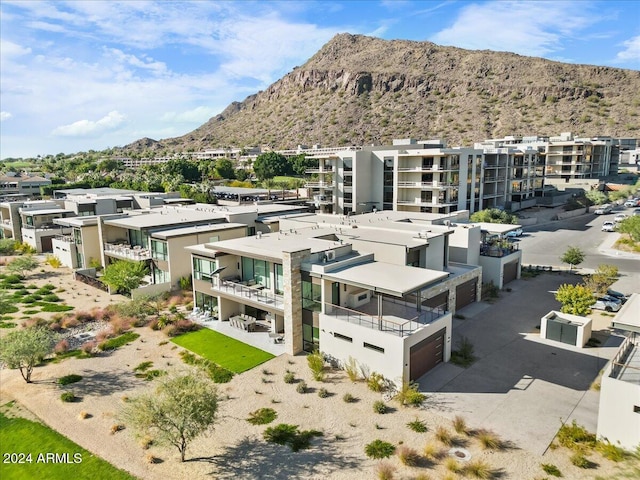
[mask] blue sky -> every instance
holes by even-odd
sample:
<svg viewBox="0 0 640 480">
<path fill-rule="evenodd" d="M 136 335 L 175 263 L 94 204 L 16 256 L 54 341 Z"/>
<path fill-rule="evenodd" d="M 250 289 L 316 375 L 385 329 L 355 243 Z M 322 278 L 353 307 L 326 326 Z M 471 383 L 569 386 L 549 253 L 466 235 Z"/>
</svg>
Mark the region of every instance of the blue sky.
<svg viewBox="0 0 640 480">
<path fill-rule="evenodd" d="M 337 33 L 347 32 L 391 39 L 427 40 L 463 48 L 501 50 L 566 62 L 640 69 L 640 4 L 639 0 L 615 1 L 438 1 L 282 1 L 200 1 L 184 2 L 135 0 L 123 1 L 21 1 L 0 0 L 0 158 L 17 157 L 95 150 L 124 145 L 143 137 L 159 139 L 186 134 L 223 110 L 231 101 L 238 101 L 266 87 L 308 59 Z"/>
</svg>

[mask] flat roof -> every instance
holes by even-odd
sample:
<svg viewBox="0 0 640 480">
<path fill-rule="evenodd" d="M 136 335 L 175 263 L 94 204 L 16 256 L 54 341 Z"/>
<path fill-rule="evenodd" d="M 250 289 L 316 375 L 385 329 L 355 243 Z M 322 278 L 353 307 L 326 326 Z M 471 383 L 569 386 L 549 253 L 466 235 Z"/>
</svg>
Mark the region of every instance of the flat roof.
<svg viewBox="0 0 640 480">
<path fill-rule="evenodd" d="M 112 195 L 137 194 L 150 193 L 148 192 L 142 192 L 133 190 L 123 189 L 119 189 L 108 187 L 101 187 L 97 188 L 91 188 L 87 189 L 83 188 L 60 189 L 54 190 L 54 193 L 64 193 L 68 195 L 90 195 L 97 196 Z"/>
<path fill-rule="evenodd" d="M 77 217 L 58 218 L 53 220 L 54 223 L 59 225 L 80 227 L 85 226 L 97 225 L 98 217 L 96 216 L 81 216 Z"/>
<path fill-rule="evenodd" d="M 617 313 L 612 321 L 612 328 L 633 332 L 640 333 L 640 294 L 636 293 L 632 293 L 630 297 L 627 301 Z"/>
<path fill-rule="evenodd" d="M 378 244 L 400 245 L 411 248 L 428 245 L 428 238 L 431 237 L 441 236 L 447 230 L 437 233 L 427 233 L 426 236 L 419 237 L 420 230 L 406 231 L 401 231 L 390 229 L 380 228 L 354 227 L 337 228 L 336 226 L 326 227 L 321 226 L 314 229 L 310 227 L 306 227 L 302 229 L 293 229 L 305 235 L 316 238 L 322 236 L 334 235 L 337 238 L 349 243 L 356 241 L 370 242 Z"/>
<path fill-rule="evenodd" d="M 161 227 L 172 225 L 179 225 L 183 223 L 205 222 L 216 220 L 225 220 L 226 216 L 219 212 L 209 212 L 197 211 L 193 209 L 181 208 L 162 208 L 160 209 L 154 209 L 150 211 L 136 210 L 123 217 L 113 219 L 105 220 L 104 224 L 130 229 L 139 229 Z"/>
<path fill-rule="evenodd" d="M 443 279 L 448 277 L 449 273 L 440 271 L 408 266 L 399 265 L 382 262 L 370 262 L 323 273 L 322 278 L 349 284 L 400 297 L 413 292 L 421 290 Z"/>
<path fill-rule="evenodd" d="M 515 224 L 505 224 L 482 222 L 469 222 L 468 225 L 480 226 L 481 229 L 491 233 L 499 234 L 503 234 L 521 227 L 521 225 Z M 456 222 L 457 225 L 463 225 L 468 224 L 461 222 Z"/>
<path fill-rule="evenodd" d="M 222 193 L 246 195 L 265 195 L 270 193 L 268 189 L 249 188 L 243 187 L 234 187 L 220 186 L 212 187 L 211 192 L 216 193 Z M 274 188 L 270 190 L 270 192 L 277 192 L 282 190 L 278 188 Z"/>
<path fill-rule="evenodd" d="M 246 228 L 246 224 L 238 223 L 218 223 L 220 224 L 201 225 L 189 226 L 151 232 L 151 237 L 165 240 L 169 238 L 196 234 L 217 231 L 239 228 Z"/>
<path fill-rule="evenodd" d="M 60 208 L 53 208 L 51 209 L 43 209 L 37 210 L 35 209 L 31 210 L 31 209 L 20 212 L 26 215 L 45 215 L 63 213 L 76 213 L 72 210 Z"/>
</svg>

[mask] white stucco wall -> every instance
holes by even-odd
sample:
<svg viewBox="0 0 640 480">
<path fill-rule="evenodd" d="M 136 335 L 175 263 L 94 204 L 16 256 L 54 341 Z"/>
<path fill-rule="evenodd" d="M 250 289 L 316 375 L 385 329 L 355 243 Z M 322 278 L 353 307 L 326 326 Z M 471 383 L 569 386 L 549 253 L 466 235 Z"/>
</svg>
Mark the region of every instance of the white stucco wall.
<svg viewBox="0 0 640 480">
<path fill-rule="evenodd" d="M 63 266 L 70 268 L 77 268 L 76 259 L 76 244 L 56 239 L 54 238 L 52 242 L 53 254 L 56 257 L 61 261 Z"/>
<path fill-rule="evenodd" d="M 633 450 L 640 444 L 640 413 L 634 412 L 634 407 L 640 407 L 640 386 L 629 382 L 622 381 L 609 377 L 611 365 L 605 371 L 601 383 L 599 413 L 598 417 L 597 434 L 599 438 L 605 438 L 613 444 L 619 443 L 624 449 Z"/>
<path fill-rule="evenodd" d="M 519 250 L 503 257 L 499 257 L 479 256 L 479 265 L 482 266 L 482 283 L 488 283 L 492 281 L 497 288 L 502 289 L 504 285 L 504 265 L 517 259 L 519 263 L 518 272 L 518 279 L 520 275 L 520 266 L 522 262 L 522 252 Z"/>
</svg>

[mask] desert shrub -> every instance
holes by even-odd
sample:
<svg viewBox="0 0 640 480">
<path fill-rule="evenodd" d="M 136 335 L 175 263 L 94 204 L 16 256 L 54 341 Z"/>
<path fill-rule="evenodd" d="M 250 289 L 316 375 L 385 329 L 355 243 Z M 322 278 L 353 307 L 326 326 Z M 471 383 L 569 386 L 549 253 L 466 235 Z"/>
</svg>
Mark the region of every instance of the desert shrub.
<svg viewBox="0 0 640 480">
<path fill-rule="evenodd" d="M 503 448 L 503 444 L 501 440 L 498 435 L 491 431 L 485 430 L 479 430 L 476 435 L 478 440 L 483 448 L 489 450 L 497 450 Z"/>
<path fill-rule="evenodd" d="M 452 351 L 450 361 L 455 364 L 466 368 L 470 366 L 475 360 L 473 344 L 466 337 L 462 337 L 458 343 L 458 349 Z"/>
<path fill-rule="evenodd" d="M 456 473 L 461 473 L 463 469 L 462 465 L 456 459 L 452 458 L 447 458 L 444 463 L 445 468 L 451 472 Z"/>
<path fill-rule="evenodd" d="M 544 472 L 550 475 L 557 477 L 562 477 L 562 474 L 558 467 L 552 464 L 541 464 L 541 466 Z"/>
<path fill-rule="evenodd" d="M 468 429 L 466 423 L 466 422 L 463 417 L 459 416 L 456 416 L 453 421 L 453 427 L 455 431 L 459 434 L 467 434 Z"/>
<path fill-rule="evenodd" d="M 571 424 L 572 425 L 566 424 L 562 425 L 559 430 L 557 435 L 557 439 L 560 445 L 564 446 L 564 447 L 573 449 L 592 448 L 596 446 L 596 435 L 587 431 L 583 426 L 578 425 L 574 419 Z"/>
<path fill-rule="evenodd" d="M 112 435 L 122 430 L 124 430 L 125 426 L 122 424 L 113 424 L 110 428 L 110 432 Z"/>
<path fill-rule="evenodd" d="M 273 427 L 268 427 L 263 434 L 264 439 L 268 442 L 283 445 L 289 445 L 294 452 L 295 452 L 301 449 L 305 449 L 309 447 L 311 438 L 318 436 L 323 436 L 322 432 L 316 430 L 300 431 L 297 425 L 281 424 Z"/>
<path fill-rule="evenodd" d="M 120 334 L 129 330 L 130 330 L 133 322 L 133 319 L 130 317 L 125 317 L 118 315 L 116 315 L 109 319 L 109 324 L 114 334 Z"/>
<path fill-rule="evenodd" d="M 43 294 L 42 300 L 48 302 L 60 302 L 61 300 L 61 298 L 56 295 L 52 293 L 44 295 Z"/>
<path fill-rule="evenodd" d="M 396 454 L 398 458 L 402 464 L 410 467 L 418 465 L 420 458 L 419 454 L 415 449 L 402 445 L 397 449 Z"/>
<path fill-rule="evenodd" d="M 615 462 L 619 462 L 623 460 L 628 456 L 627 452 L 618 446 L 611 443 L 607 441 L 599 441 L 596 448 L 604 457 L 610 460 Z"/>
<path fill-rule="evenodd" d="M 85 419 L 90 418 L 91 416 L 88 412 L 84 411 L 82 411 L 78 414 L 78 418 L 82 420 Z"/>
<path fill-rule="evenodd" d="M 154 444 L 152 437 L 151 437 L 147 435 L 140 439 L 140 444 L 142 448 L 142 449 L 147 450 Z"/>
<path fill-rule="evenodd" d="M 435 442 L 431 441 L 424 445 L 423 454 L 425 458 L 433 460 L 440 458 L 442 450 Z"/>
<path fill-rule="evenodd" d="M 294 383 L 295 381 L 295 376 L 293 372 L 287 371 L 284 376 L 283 379 L 285 383 L 290 384 Z"/>
<path fill-rule="evenodd" d="M 91 355 L 95 350 L 97 347 L 97 343 L 94 339 L 89 341 L 85 342 L 80 348 L 83 353 L 87 355 Z"/>
<path fill-rule="evenodd" d="M 354 358 L 350 356 L 344 366 L 344 369 L 350 381 L 355 382 L 358 380 L 358 366 L 357 362 Z"/>
<path fill-rule="evenodd" d="M 319 351 L 315 351 L 307 356 L 307 362 L 310 369 L 312 373 L 314 380 L 319 381 L 324 381 L 324 359 L 322 355 Z"/>
<path fill-rule="evenodd" d="M 376 476 L 378 480 L 393 480 L 396 469 L 391 463 L 387 462 L 380 462 L 376 467 Z"/>
<path fill-rule="evenodd" d="M 395 446 L 391 443 L 376 439 L 370 443 L 365 446 L 365 453 L 369 458 L 378 459 L 387 458 L 395 453 Z"/>
<path fill-rule="evenodd" d="M 69 315 L 62 318 L 61 324 L 62 328 L 68 329 L 69 328 L 73 328 L 79 326 L 80 324 L 79 320 L 75 317 Z"/>
<path fill-rule="evenodd" d="M 388 410 L 388 406 L 382 401 L 379 400 L 373 403 L 373 410 L 375 413 L 382 414 L 386 414 Z"/>
<path fill-rule="evenodd" d="M 75 395 L 71 392 L 63 392 L 60 397 L 63 402 L 74 402 L 76 399 Z"/>
<path fill-rule="evenodd" d="M 343 401 L 346 403 L 353 403 L 357 401 L 357 398 L 353 396 L 353 395 L 349 393 L 345 393 L 343 396 Z"/>
<path fill-rule="evenodd" d="M 296 390 L 297 392 L 302 394 L 307 393 L 308 389 L 306 382 L 302 381 L 297 385 Z"/>
<path fill-rule="evenodd" d="M 136 374 L 135 376 L 139 378 L 142 378 L 147 381 L 151 381 L 155 379 L 156 378 L 166 375 L 167 373 L 168 372 L 164 370 L 154 369 L 153 370 L 149 370 L 145 372 L 141 372 Z"/>
<path fill-rule="evenodd" d="M 277 418 L 277 412 L 270 408 L 262 408 L 250 413 L 246 421 L 254 425 L 261 425 L 270 423 Z"/>
<path fill-rule="evenodd" d="M 82 311 L 76 311 L 74 317 L 75 315 L 76 320 L 82 324 L 83 324 L 96 320 L 96 319 L 94 311 L 90 312 Z"/>
<path fill-rule="evenodd" d="M 419 391 L 419 386 L 416 382 L 411 382 L 403 381 L 402 385 L 400 389 L 393 398 L 399 402 L 402 407 L 407 405 L 414 406 L 419 406 L 423 404 L 427 396 Z"/>
<path fill-rule="evenodd" d="M 375 392 L 381 392 L 385 390 L 385 381 L 384 376 L 376 372 L 372 372 L 367 379 L 367 385 L 369 389 Z"/>
<path fill-rule="evenodd" d="M 493 473 L 490 466 L 485 462 L 481 460 L 475 460 L 469 462 L 465 465 L 463 470 L 464 474 L 470 476 L 481 479 L 485 480 L 489 479 L 493 477 Z"/>
<path fill-rule="evenodd" d="M 63 339 L 56 343 L 56 344 L 54 348 L 54 352 L 57 354 L 66 352 L 69 348 L 69 344 L 67 340 Z"/>
<path fill-rule="evenodd" d="M 446 446 L 450 446 L 453 445 L 453 436 L 446 428 L 442 426 L 438 426 L 436 429 L 435 434 L 436 439 Z"/>
<path fill-rule="evenodd" d="M 146 362 L 142 362 L 136 366 L 133 370 L 137 372 L 144 372 L 151 368 L 153 366 L 153 362 L 151 361 L 144 361 Z"/>
<path fill-rule="evenodd" d="M 318 396 L 321 398 L 326 398 L 330 395 L 327 389 L 325 388 L 320 388 L 318 391 Z"/>
<path fill-rule="evenodd" d="M 592 464 L 581 452 L 576 452 L 571 456 L 570 460 L 573 465 L 579 468 L 586 469 L 591 468 Z"/>
<path fill-rule="evenodd" d="M 198 324 L 187 319 L 181 319 L 175 323 L 166 327 L 163 331 L 170 337 L 181 335 L 185 333 L 198 330 L 201 328 Z"/>
<path fill-rule="evenodd" d="M 39 299 L 34 295 L 25 295 L 27 296 L 23 296 L 19 302 L 24 304 L 29 305 L 36 303 Z M 14 313 L 12 312 L 4 312 L 7 313 Z M 16 310 L 17 312 L 17 307 Z"/>
<path fill-rule="evenodd" d="M 10 284 L 19 284 L 23 281 L 22 280 L 20 276 L 16 274 L 9 274 L 11 275 L 7 275 L 2 279 L 3 283 Z"/>
<path fill-rule="evenodd" d="M 48 321 L 40 317 L 33 317 L 33 318 L 26 320 L 23 324 L 24 328 L 36 328 L 47 327 L 49 323 Z"/>
<path fill-rule="evenodd" d="M 82 380 L 82 376 L 75 374 L 70 374 L 59 378 L 57 382 L 60 385 L 66 385 L 78 382 Z"/>
<path fill-rule="evenodd" d="M 408 428 L 413 431 L 418 433 L 422 433 L 427 432 L 427 427 L 425 422 L 421 420 L 415 419 L 416 420 L 407 423 Z"/>
<path fill-rule="evenodd" d="M 185 290 L 190 290 L 192 287 L 192 279 L 190 275 L 189 276 L 181 277 L 179 280 L 179 285 L 180 289 Z"/>
<path fill-rule="evenodd" d="M 128 332 L 114 338 L 104 341 L 99 344 L 99 349 L 104 351 L 109 350 L 114 350 L 127 344 L 137 339 L 140 335 L 134 332 Z"/>
</svg>

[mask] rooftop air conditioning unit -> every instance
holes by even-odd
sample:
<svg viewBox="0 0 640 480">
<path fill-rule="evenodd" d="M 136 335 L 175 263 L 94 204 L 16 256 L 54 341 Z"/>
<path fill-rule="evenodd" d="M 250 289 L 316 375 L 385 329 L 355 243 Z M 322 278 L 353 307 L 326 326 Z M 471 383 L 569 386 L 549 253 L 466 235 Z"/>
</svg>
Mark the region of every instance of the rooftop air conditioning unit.
<svg viewBox="0 0 640 480">
<path fill-rule="evenodd" d="M 331 261 L 335 260 L 335 251 L 331 250 L 327 250 L 329 251 L 326 251 L 326 255 L 327 261 Z"/>
</svg>

